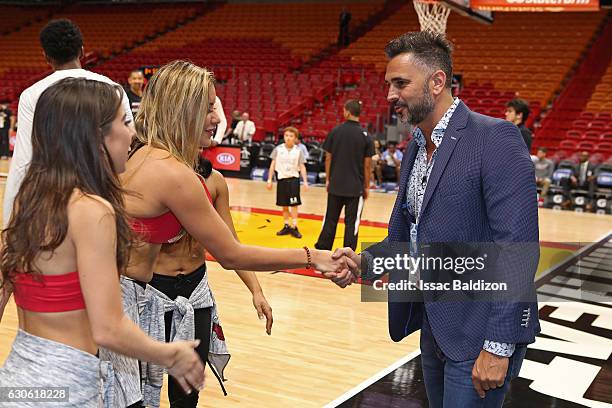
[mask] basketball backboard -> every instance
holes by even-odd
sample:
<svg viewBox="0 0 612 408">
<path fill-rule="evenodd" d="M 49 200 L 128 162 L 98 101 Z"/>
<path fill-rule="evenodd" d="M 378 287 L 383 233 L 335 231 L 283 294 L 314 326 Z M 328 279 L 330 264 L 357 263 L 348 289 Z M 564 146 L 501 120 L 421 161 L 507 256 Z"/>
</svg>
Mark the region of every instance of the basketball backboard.
<svg viewBox="0 0 612 408">
<path fill-rule="evenodd" d="M 489 24 L 493 23 L 494 19 L 494 14 L 490 11 L 475 10 L 470 7 L 470 0 L 441 0 L 441 2 L 447 5 L 454 11 L 464 16 L 472 18 L 482 23 Z"/>
</svg>

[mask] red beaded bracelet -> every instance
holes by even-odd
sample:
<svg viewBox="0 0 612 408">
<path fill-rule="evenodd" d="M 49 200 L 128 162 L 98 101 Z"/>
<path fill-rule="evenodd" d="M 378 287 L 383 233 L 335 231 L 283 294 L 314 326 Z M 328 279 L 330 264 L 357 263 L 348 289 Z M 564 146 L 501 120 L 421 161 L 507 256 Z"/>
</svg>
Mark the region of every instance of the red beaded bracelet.
<svg viewBox="0 0 612 408">
<path fill-rule="evenodd" d="M 310 270 L 311 268 L 312 270 L 312 260 L 311 253 L 308 247 L 304 245 L 303 249 L 305 250 L 307 258 L 307 262 L 306 269 Z"/>
</svg>

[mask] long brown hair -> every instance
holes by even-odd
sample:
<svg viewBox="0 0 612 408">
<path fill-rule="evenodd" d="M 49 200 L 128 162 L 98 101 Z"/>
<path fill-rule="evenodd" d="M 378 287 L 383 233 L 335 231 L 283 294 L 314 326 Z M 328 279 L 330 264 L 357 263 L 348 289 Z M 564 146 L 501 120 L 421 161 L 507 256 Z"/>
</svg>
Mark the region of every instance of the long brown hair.
<svg viewBox="0 0 612 408">
<path fill-rule="evenodd" d="M 68 203 L 74 190 L 79 189 L 84 195 L 96 195 L 108 201 L 114 209 L 117 233 L 116 249 L 117 265 L 120 272 L 124 270 L 128 262 L 131 232 L 124 206 L 122 189 L 104 140 L 110 129 L 120 107 L 122 91 L 120 87 L 92 80 L 69 78 L 58 82 L 44 91 L 38 100 L 33 120 L 32 139 L 32 160 L 15 200 L 9 225 L 2 233 L 3 248 L 0 253 L 0 260 L 4 281 L 8 281 L 11 273 L 18 270 L 25 273 L 40 273 L 33 263 L 40 252 L 54 251 L 65 240 L 68 230 Z"/>
</svg>

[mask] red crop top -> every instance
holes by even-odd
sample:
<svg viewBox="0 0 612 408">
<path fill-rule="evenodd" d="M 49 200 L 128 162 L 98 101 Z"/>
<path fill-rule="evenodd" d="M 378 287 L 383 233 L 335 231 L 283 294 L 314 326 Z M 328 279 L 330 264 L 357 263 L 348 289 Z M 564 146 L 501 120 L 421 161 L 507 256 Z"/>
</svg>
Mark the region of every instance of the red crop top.
<svg viewBox="0 0 612 408">
<path fill-rule="evenodd" d="M 20 308 L 34 312 L 65 312 L 85 309 L 85 303 L 82 293 L 79 280 L 78 271 L 60 275 L 35 275 L 31 273 L 15 273 L 13 285 L 15 302 Z"/>
<path fill-rule="evenodd" d="M 81 290 L 78 271 L 65 274 L 57 275 L 35 275 L 31 273 L 13 273 L 14 298 L 16 305 L 23 309 L 34 312 L 43 312 L 48 313 L 72 311 L 85 309 L 85 302 Z M 170 211 L 158 217 L 139 219 L 132 222 L 132 227 L 136 232 L 146 234 L 149 243 L 165 243 L 181 233 L 182 228 L 177 218 Z M 212 204 L 212 197 L 206 185 L 202 182 L 208 197 Z"/>
<path fill-rule="evenodd" d="M 169 211 L 159 216 L 148 218 L 135 218 L 131 221 L 131 225 L 134 232 L 142 236 L 145 241 L 152 244 L 159 244 L 172 243 L 177 241 L 185 234 L 179 221 L 173 213 Z M 212 197 L 205 183 L 203 177 L 201 180 L 209 200 L 212 205 Z"/>
</svg>

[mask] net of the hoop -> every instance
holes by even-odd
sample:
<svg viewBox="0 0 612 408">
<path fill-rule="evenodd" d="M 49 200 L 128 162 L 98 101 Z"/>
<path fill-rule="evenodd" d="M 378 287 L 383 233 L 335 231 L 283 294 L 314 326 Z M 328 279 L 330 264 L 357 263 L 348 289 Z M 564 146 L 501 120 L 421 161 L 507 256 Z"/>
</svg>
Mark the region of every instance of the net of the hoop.
<svg viewBox="0 0 612 408">
<path fill-rule="evenodd" d="M 426 30 L 438 33 L 445 33 L 447 20 L 451 10 L 443 4 L 434 0 L 413 0 L 414 6 L 418 16 L 420 25 L 422 31 Z"/>
</svg>

